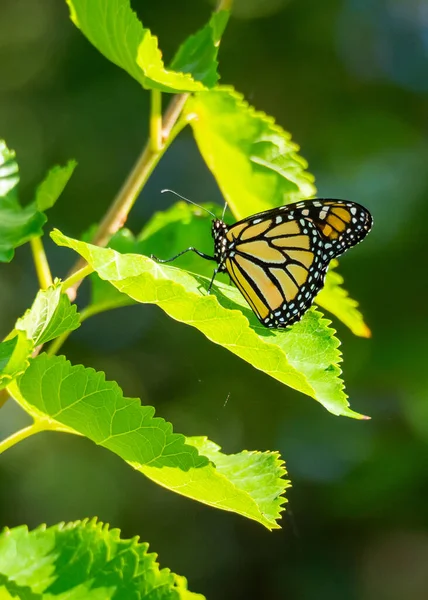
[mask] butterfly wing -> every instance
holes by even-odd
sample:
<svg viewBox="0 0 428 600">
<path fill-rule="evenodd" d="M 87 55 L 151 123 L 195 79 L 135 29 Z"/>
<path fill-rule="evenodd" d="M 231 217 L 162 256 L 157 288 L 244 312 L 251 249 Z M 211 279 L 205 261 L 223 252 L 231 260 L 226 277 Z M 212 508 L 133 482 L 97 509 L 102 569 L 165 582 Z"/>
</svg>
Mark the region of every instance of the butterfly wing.
<svg viewBox="0 0 428 600">
<path fill-rule="evenodd" d="M 316 226 L 324 241 L 324 249 L 328 259 L 338 256 L 351 247 L 362 241 L 372 227 L 372 217 L 368 210 L 356 203 L 342 200 L 328 199 L 318 199 L 300 202 L 280 209 L 290 213 L 297 219 L 301 218 L 310 219 Z"/>
<path fill-rule="evenodd" d="M 224 267 L 263 325 L 276 328 L 285 327 L 299 320 L 313 302 L 314 298 L 323 286 L 325 276 L 330 260 L 362 240 L 370 229 L 371 217 L 367 210 L 355 203 L 337 200 L 313 200 L 302 202 L 263 212 L 243 220 L 228 228 L 226 234 L 227 252 L 225 252 Z"/>
</svg>

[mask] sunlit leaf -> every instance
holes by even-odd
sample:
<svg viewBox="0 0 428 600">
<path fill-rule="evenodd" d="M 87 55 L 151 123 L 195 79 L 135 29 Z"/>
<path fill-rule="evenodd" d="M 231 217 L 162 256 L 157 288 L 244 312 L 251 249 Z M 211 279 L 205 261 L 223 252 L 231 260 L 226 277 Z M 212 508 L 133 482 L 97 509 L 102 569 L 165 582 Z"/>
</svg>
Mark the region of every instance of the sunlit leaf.
<svg viewBox="0 0 428 600">
<path fill-rule="evenodd" d="M 276 520 L 284 502 L 282 495 L 284 491 L 284 482 L 282 478 L 286 473 L 278 452 L 250 452 L 244 451 L 234 455 L 225 455 L 220 452 L 221 448 L 216 444 L 204 437 L 186 438 L 187 443 L 197 448 L 199 453 L 205 456 L 215 464 L 218 471 L 224 475 L 227 479 L 234 482 L 241 489 L 246 490 L 256 502 L 265 516 L 272 522 Z"/>
<path fill-rule="evenodd" d="M 28 339 L 24 332 L 18 331 L 10 338 L 0 343 L 0 390 L 5 387 L 15 378 L 24 372 L 28 365 L 28 360 L 33 349 L 33 345 L 32 341 Z"/>
<path fill-rule="evenodd" d="M 0 197 L 6 196 L 9 192 L 15 188 L 19 181 L 19 168 L 15 158 L 15 153 L 13 150 L 9 150 L 4 140 L 0 140 Z"/>
<path fill-rule="evenodd" d="M 104 249 L 68 238 L 55 230 L 51 235 L 57 244 L 67 246 L 77 251 L 101 277 L 138 302 L 156 304 L 176 320 L 189 324 L 203 332 L 208 339 L 223 346 L 256 367 L 282 382 L 318 400 L 332 413 L 359 418 L 363 418 L 349 409 L 340 374 L 339 364 L 341 357 L 338 350 L 339 342 L 321 314 L 313 309 L 309 310 L 301 321 L 285 331 L 269 330 L 260 324 L 237 289 L 220 282 L 215 284 L 211 295 L 205 294 L 210 280 L 175 267 L 159 264 L 144 256 L 129 254 L 122 255 L 110 249 Z"/>
<path fill-rule="evenodd" d="M 212 219 L 201 209 L 179 201 L 168 209 L 154 214 L 136 239 L 129 230 L 123 229 L 113 237 L 109 246 L 122 253 L 153 254 L 161 258 L 168 258 L 177 254 L 191 245 L 209 255 L 213 253 L 213 240 L 210 232 Z M 365 324 L 361 312 L 357 309 L 358 303 L 350 297 L 342 286 L 343 278 L 334 270 L 339 261 L 333 260 L 327 274 L 325 286 L 315 299 L 315 303 L 329 311 L 350 328 L 355 335 L 370 337 L 370 331 Z M 91 277 L 93 284 L 93 302 L 104 311 L 133 302 L 109 284 L 94 274 Z M 213 265 L 190 252 L 175 260 L 173 265 L 207 277 L 212 277 Z M 221 217 L 222 210 L 220 206 L 212 204 L 201 205 Z M 229 281 L 226 275 L 219 274 L 218 279 L 225 282 Z M 233 223 L 233 216 L 228 222 Z"/>
<path fill-rule="evenodd" d="M 306 171 L 307 163 L 297 152 L 299 148 L 291 139 L 290 135 L 265 114 L 257 111 L 244 100 L 243 96 L 229 87 L 220 87 L 213 90 L 194 95 L 188 101 L 185 109 L 187 114 L 192 117 L 190 121 L 199 149 L 236 218 L 240 219 L 264 210 L 313 196 L 315 192 L 312 176 Z"/>
<path fill-rule="evenodd" d="M 316 303 L 326 309 L 333 314 L 346 325 L 356 335 L 367 338 L 371 336 L 371 331 L 365 323 L 363 316 L 358 309 L 358 302 L 350 297 L 347 292 L 342 286 L 344 281 L 342 276 L 333 269 L 337 266 L 338 261 L 334 259 L 328 272 L 324 288 L 320 291 L 315 300 Z"/>
<path fill-rule="evenodd" d="M 209 254 L 212 250 L 213 243 L 210 233 L 210 223 L 205 214 L 198 208 L 183 202 L 179 202 L 166 211 L 155 213 L 142 230 L 140 236 L 136 237 L 126 228 L 119 230 L 111 239 L 108 246 L 121 253 L 152 254 L 167 257 L 174 255 L 190 245 L 194 245 Z M 118 291 L 113 285 L 102 279 L 94 272 L 90 277 L 91 281 L 91 313 L 97 313 L 135 303 L 129 296 Z M 193 253 L 188 253 L 179 260 L 178 264 L 188 270 L 207 276 L 212 275 L 212 264 L 202 260 Z M 221 215 L 222 209 L 218 206 L 204 204 L 208 209 L 214 211 Z M 219 275 L 219 279 L 228 280 L 225 276 Z M 91 238 L 84 236 L 85 240 Z"/>
<path fill-rule="evenodd" d="M 91 298 L 90 307 L 92 313 L 97 313 L 133 304 L 135 302 L 128 296 L 120 292 L 112 285 L 108 282 L 101 279 L 96 272 L 90 275 L 91 283 Z M 110 247 L 122 253 L 139 253 L 139 249 L 140 243 L 134 237 L 132 233 L 127 229 L 122 229 L 113 236 L 109 243 Z"/>
<path fill-rule="evenodd" d="M 112 246 L 119 251 L 139 253 L 148 255 L 153 254 L 161 258 L 168 258 L 177 254 L 187 247 L 192 246 L 211 256 L 213 252 L 213 240 L 210 232 L 211 226 L 211 218 L 203 210 L 182 202 L 178 202 L 167 210 L 162 212 L 156 213 L 143 229 L 138 239 L 134 241 L 134 245 L 122 250 L 116 246 Z M 334 269 L 338 265 L 338 260 L 333 260 L 327 274 L 325 286 L 315 299 L 316 303 L 329 311 L 350 328 L 354 334 L 364 337 L 370 337 L 370 331 L 364 322 L 362 314 L 357 308 L 358 303 L 349 296 L 346 290 L 342 287 L 343 279 Z M 187 253 L 175 261 L 174 265 L 208 277 L 212 275 L 213 268 L 211 263 L 203 260 L 193 253 Z M 218 205 L 204 204 L 202 206 L 215 213 L 220 217 L 222 210 Z M 233 216 L 230 220 L 226 219 L 230 223 L 234 222 Z M 225 275 L 223 281 L 229 281 Z"/>
<path fill-rule="evenodd" d="M 82 435 L 117 454 L 135 469 L 166 488 L 193 499 L 220 509 L 231 511 L 255 520 L 270 529 L 278 527 L 277 522 L 284 499 L 280 497 L 288 483 L 282 478 L 285 471 L 277 454 L 250 452 L 229 456 L 220 453 L 218 447 L 208 442 L 187 442 L 183 435 L 173 433 L 171 424 L 158 417 L 154 417 L 154 408 L 141 405 L 138 399 L 125 398 L 117 383 L 106 381 L 104 374 L 81 366 L 73 366 L 63 357 L 50 357 L 43 354 L 31 360 L 30 365 L 20 379 L 10 385 L 8 391 L 21 405 L 41 423 L 46 423 L 46 428 L 64 430 Z M 248 478 L 243 468 L 257 477 Z M 203 455 L 206 449 L 209 456 Z"/>
<path fill-rule="evenodd" d="M 219 44 L 229 18 L 229 11 L 223 10 L 213 14 L 208 24 L 195 34 L 189 37 L 179 48 L 171 64 L 171 69 L 190 74 L 194 79 L 199 81 L 209 88 L 214 87 L 219 78 L 217 71 L 218 64 L 217 59 Z"/>
<path fill-rule="evenodd" d="M 71 160 L 64 166 L 57 165 L 50 169 L 46 177 L 39 185 L 36 191 L 36 203 L 38 210 L 42 212 L 52 207 L 62 193 L 69 180 L 72 175 L 74 170 L 77 165 L 76 161 Z"/>
<path fill-rule="evenodd" d="M 148 551 L 148 543 L 139 543 L 138 538 L 120 539 L 120 531 L 93 519 L 57 525 L 47 528 L 43 526 L 29 532 L 26 526 L 3 530 L 0 536 L 0 598 L 18 598 L 24 600 L 41 600 L 51 598 L 63 598 L 69 600 L 112 600 L 122 598 L 149 598 L 153 600 L 203 600 L 204 596 L 189 592 L 185 578 L 177 576 L 168 569 L 161 569 L 156 561 L 157 555 Z"/>
<path fill-rule="evenodd" d="M 166 69 L 162 59 L 162 54 L 158 47 L 158 40 L 141 22 L 131 8 L 129 0 L 67 0 L 70 10 L 70 15 L 73 22 L 99 51 L 112 62 L 123 69 L 143 86 L 148 89 L 156 89 L 167 92 L 199 91 L 205 89 L 204 85 L 189 74 Z"/>
<path fill-rule="evenodd" d="M 76 305 L 71 305 L 69 298 L 66 294 L 62 294 L 58 283 L 48 289 L 39 291 L 32 306 L 23 317 L 17 320 L 15 327 L 9 338 L 0 344 L 0 389 L 6 387 L 14 379 L 25 371 L 29 363 L 29 359 L 36 346 L 47 342 L 66 332 L 76 329 L 80 324 L 79 315 L 76 309 Z"/>
<path fill-rule="evenodd" d="M 16 322 L 16 329 L 26 332 L 28 338 L 32 339 L 35 346 L 45 343 L 57 337 L 66 332 L 75 330 L 80 324 L 79 315 L 77 311 L 76 305 L 72 305 L 67 295 L 61 292 L 60 284 L 57 283 L 46 290 L 40 290 L 37 295 L 32 307 Z"/>
<path fill-rule="evenodd" d="M 35 202 L 23 208 L 16 199 L 15 188 L 19 181 L 18 166 L 15 160 L 15 153 L 7 148 L 6 144 L 0 140 L 0 262 L 10 262 L 14 255 L 14 249 L 29 241 L 33 237 L 43 235 L 42 227 L 46 220 L 45 214 L 39 212 Z"/>
</svg>

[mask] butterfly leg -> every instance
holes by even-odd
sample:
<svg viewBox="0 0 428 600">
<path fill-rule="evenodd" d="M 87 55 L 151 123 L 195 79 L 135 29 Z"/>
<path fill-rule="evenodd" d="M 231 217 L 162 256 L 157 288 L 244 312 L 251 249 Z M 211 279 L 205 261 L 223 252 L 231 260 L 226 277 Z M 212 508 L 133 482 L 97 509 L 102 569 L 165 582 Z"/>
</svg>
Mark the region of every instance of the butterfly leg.
<svg viewBox="0 0 428 600">
<path fill-rule="evenodd" d="M 207 292 L 207 294 L 209 294 L 211 293 L 211 289 L 214 282 L 216 276 L 219 270 L 219 268 L 216 268 L 214 271 L 213 275 L 210 282 Z"/>
<path fill-rule="evenodd" d="M 195 253 L 201 257 L 207 260 L 211 260 L 216 261 L 216 259 L 215 258 L 205 254 L 193 247 L 189 247 L 171 258 L 167 259 L 160 259 L 158 258 L 152 254 L 150 257 L 153 260 L 160 263 L 166 263 L 174 261 L 176 259 L 182 255 L 190 251 L 194 252 Z"/>
</svg>

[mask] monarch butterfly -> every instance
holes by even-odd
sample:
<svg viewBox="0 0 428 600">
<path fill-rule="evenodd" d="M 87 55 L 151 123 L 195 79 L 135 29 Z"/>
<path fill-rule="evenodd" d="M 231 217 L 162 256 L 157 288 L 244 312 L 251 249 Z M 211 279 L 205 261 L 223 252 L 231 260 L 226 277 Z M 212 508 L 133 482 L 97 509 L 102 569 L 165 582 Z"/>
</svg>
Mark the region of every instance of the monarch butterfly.
<svg viewBox="0 0 428 600">
<path fill-rule="evenodd" d="M 221 219 L 214 218 L 212 225 L 212 235 L 214 239 L 214 256 L 206 255 L 193 247 L 189 247 L 170 259 L 162 260 L 152 256 L 154 260 L 163 263 L 172 261 L 190 250 L 203 258 L 217 262 L 208 290 L 208 294 L 218 272 L 227 272 L 262 324 L 270 328 L 284 328 L 300 320 L 322 287 L 330 261 L 361 241 L 371 229 L 372 218 L 368 210 L 354 202 L 332 199 L 315 199 L 302 201 L 258 213 L 229 226 Z"/>
</svg>

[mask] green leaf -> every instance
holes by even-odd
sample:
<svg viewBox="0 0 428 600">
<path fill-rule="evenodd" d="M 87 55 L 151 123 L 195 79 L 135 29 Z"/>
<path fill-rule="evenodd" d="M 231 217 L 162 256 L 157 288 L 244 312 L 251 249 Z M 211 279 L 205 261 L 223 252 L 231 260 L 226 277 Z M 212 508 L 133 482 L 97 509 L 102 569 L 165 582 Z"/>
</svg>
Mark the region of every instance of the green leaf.
<svg viewBox="0 0 428 600">
<path fill-rule="evenodd" d="M 51 340 L 68 331 L 72 331 L 80 326 L 80 318 L 76 306 L 71 304 L 67 295 L 62 293 L 60 285 L 57 281 L 55 285 L 46 290 L 39 291 L 31 308 L 16 322 L 15 327 L 9 338 L 0 344 L 0 389 L 9 385 L 16 377 L 24 372 L 28 366 L 30 357 L 35 347 Z"/>
<path fill-rule="evenodd" d="M 226 9 L 213 14 L 208 24 L 195 34 L 189 37 L 179 48 L 171 64 L 171 69 L 190 74 L 194 79 L 203 83 L 206 87 L 210 88 L 215 86 L 219 78 L 217 71 L 218 64 L 217 59 L 219 47 L 219 42 L 225 30 L 230 14 Z"/>
<path fill-rule="evenodd" d="M 179 252 L 186 247 L 193 245 L 208 253 L 212 252 L 212 239 L 209 233 L 211 225 L 205 214 L 198 208 L 183 202 L 178 202 L 166 211 L 156 213 L 146 225 L 138 237 L 134 237 L 131 231 L 125 228 L 118 231 L 109 242 L 107 246 L 121 253 L 148 254 L 153 253 L 160 256 L 173 255 Z M 91 281 L 91 301 L 90 310 L 93 314 L 136 303 L 128 296 L 118 291 L 113 285 L 102 279 L 94 272 L 90 277 Z M 180 265 L 188 270 L 208 276 L 212 276 L 212 265 L 202 260 L 191 252 L 180 258 Z M 210 211 L 216 211 L 220 218 L 222 210 L 218 205 L 205 205 Z M 88 235 L 83 237 L 85 241 L 91 239 Z"/>
<path fill-rule="evenodd" d="M 60 284 L 57 282 L 46 290 L 39 291 L 32 306 L 16 324 L 16 329 L 26 332 L 28 338 L 32 339 L 35 346 L 42 344 L 52 340 L 66 332 L 76 330 L 80 325 L 80 320 L 76 305 L 71 304 L 67 294 L 62 293 Z"/>
<path fill-rule="evenodd" d="M 258 112 L 246 102 L 242 96 L 229 87 L 219 87 L 196 95 L 188 99 L 185 110 L 189 118 L 200 151 L 217 182 L 235 217 L 240 219 L 258 212 L 306 198 L 314 195 L 313 177 L 306 170 L 307 162 L 297 154 L 298 146 L 291 140 L 291 136 L 264 113 Z"/>
<path fill-rule="evenodd" d="M 338 265 L 338 261 L 334 260 L 331 264 L 326 279 L 324 288 L 320 291 L 315 300 L 316 303 L 332 313 L 347 326 L 355 335 L 367 338 L 371 337 L 371 331 L 365 323 L 363 316 L 358 309 L 358 302 L 350 297 L 347 292 L 342 286 L 344 281 L 342 276 L 333 269 Z"/>
<path fill-rule="evenodd" d="M 203 600 L 203 595 L 188 592 L 185 578 L 177 576 L 168 569 L 161 569 L 156 561 L 157 555 L 148 551 L 148 543 L 139 543 L 138 538 L 120 539 L 120 531 L 93 519 L 57 525 L 47 528 L 43 526 L 29 532 L 26 526 L 3 530 L 0 536 L 0 598 L 19 598 L 23 600 L 39 600 L 53 598 L 72 600 L 104 600 L 124 598 L 146 598 L 152 600 Z"/>
<path fill-rule="evenodd" d="M 48 429 L 58 429 L 84 435 L 93 441 L 117 454 L 134 468 L 162 486 L 185 496 L 217 508 L 234 512 L 257 521 L 270 529 L 278 527 L 276 521 L 280 515 L 281 505 L 285 500 L 279 497 L 289 483 L 280 478 L 286 473 L 277 454 L 245 453 L 228 457 L 220 453 L 217 447 L 207 442 L 188 442 L 184 436 L 172 432 L 172 424 L 154 416 L 154 408 L 141 405 L 138 399 L 125 398 L 117 383 L 106 381 L 104 374 L 81 366 L 73 366 L 63 357 L 50 357 L 43 354 L 30 361 L 30 365 L 21 378 L 9 386 L 8 391 L 23 407 Z M 249 479 L 243 471 L 244 467 L 256 477 Z"/>
<path fill-rule="evenodd" d="M 210 279 L 189 273 L 178 268 L 159 264 L 143 256 L 129 254 L 123 255 L 109 249 L 103 249 L 69 238 L 54 230 L 52 237 L 56 243 L 73 249 L 85 259 L 102 279 L 109 281 L 121 292 L 125 293 L 137 302 L 157 304 L 173 318 L 197 328 L 210 340 L 221 345 L 276 379 L 316 399 L 334 414 L 360 418 L 365 418 L 349 409 L 338 365 L 342 357 L 338 350 L 339 342 L 321 314 L 311 308 L 301 321 L 285 331 L 269 330 L 260 324 L 237 289 L 219 282 L 214 285 L 212 295 L 205 294 Z"/>
<path fill-rule="evenodd" d="M 14 189 L 19 182 L 19 168 L 15 158 L 15 152 L 8 149 L 4 140 L 0 140 L 0 197 L 5 197 L 10 191 Z"/>
<path fill-rule="evenodd" d="M 0 262 L 10 262 L 14 255 L 14 249 L 24 244 L 34 237 L 40 237 L 43 233 L 42 227 L 46 221 L 45 215 L 37 210 L 36 205 L 33 203 L 24 208 L 19 204 L 17 200 L 7 197 L 0 197 Z"/>
<path fill-rule="evenodd" d="M 129 0 L 67 0 L 70 10 L 70 17 L 74 23 L 97 49 L 109 60 L 123 69 L 141 84 L 145 89 L 155 89 L 172 93 L 199 91 L 205 89 L 201 82 L 193 79 L 191 75 L 166 69 L 163 62 L 161 52 L 158 47 L 158 40 L 148 29 L 143 27 L 137 16 L 131 9 Z"/>
<path fill-rule="evenodd" d="M 74 171 L 77 165 L 76 161 L 71 160 L 64 166 L 57 165 L 50 169 L 45 179 L 41 182 L 36 191 L 36 203 L 38 210 L 42 212 L 52 207 L 62 193 Z"/>
<path fill-rule="evenodd" d="M 102 280 L 95 272 L 90 275 L 91 285 L 91 300 L 89 308 L 91 314 L 94 314 L 133 304 L 135 302 L 125 294 L 121 293 L 112 285 L 106 281 Z M 112 238 L 109 243 L 110 247 L 122 253 L 139 253 L 138 249 L 140 244 L 129 230 L 125 228 L 117 232 Z"/>
<path fill-rule="evenodd" d="M 200 209 L 183 202 L 178 202 L 165 211 L 155 213 L 143 229 L 139 237 L 135 238 L 129 230 L 122 230 L 112 238 L 112 242 L 109 246 L 122 253 L 136 253 L 146 255 L 153 254 L 161 258 L 168 258 L 177 254 L 187 247 L 192 246 L 209 255 L 213 253 L 213 241 L 210 233 L 211 223 L 210 217 Z M 357 307 L 358 303 L 348 296 L 347 291 L 342 287 L 343 279 L 334 269 L 339 261 L 332 261 L 326 280 L 325 286 L 315 299 L 315 303 L 329 311 L 349 327 L 354 334 L 364 337 L 370 337 L 370 331 Z M 93 301 L 102 311 L 126 305 L 126 297 L 94 273 L 93 278 Z M 211 263 L 190 252 L 177 259 L 173 265 L 200 275 L 211 277 L 213 268 Z M 206 204 L 201 205 L 220 217 L 222 210 L 218 205 Z M 218 278 L 226 283 L 228 279 L 226 274 Z M 128 304 L 133 302 L 128 298 Z"/>
<path fill-rule="evenodd" d="M 0 262 L 10 262 L 14 255 L 14 249 L 25 243 L 33 237 L 43 235 L 42 227 L 46 221 L 46 217 L 38 211 L 35 202 L 23 208 L 15 197 L 15 188 L 19 181 L 18 166 L 15 160 L 15 152 L 8 149 L 4 141 L 0 140 Z"/>
<path fill-rule="evenodd" d="M 28 339 L 24 332 L 19 331 L 12 337 L 0 343 L 0 389 L 6 387 L 11 381 L 24 372 L 28 365 L 28 360 L 33 349 L 33 345 L 32 341 Z"/>
<path fill-rule="evenodd" d="M 245 451 L 234 455 L 225 455 L 220 452 L 221 447 L 206 438 L 207 437 L 196 437 L 186 438 L 187 443 L 197 448 L 198 452 L 206 457 L 216 465 L 217 470 L 238 487 L 246 491 L 250 495 L 260 508 L 262 512 L 271 522 L 275 522 L 281 510 L 281 506 L 284 502 L 282 495 L 289 482 L 284 482 L 283 477 L 286 473 L 283 462 L 278 452 L 249 452 Z"/>
</svg>

